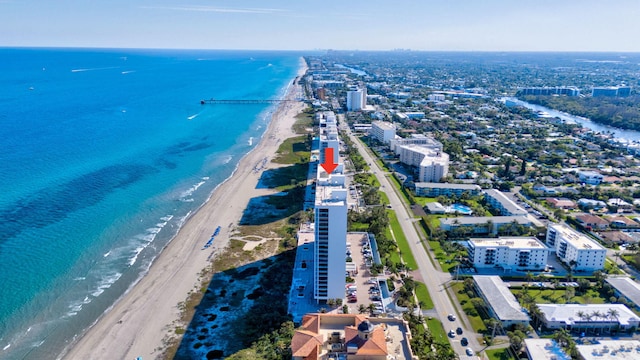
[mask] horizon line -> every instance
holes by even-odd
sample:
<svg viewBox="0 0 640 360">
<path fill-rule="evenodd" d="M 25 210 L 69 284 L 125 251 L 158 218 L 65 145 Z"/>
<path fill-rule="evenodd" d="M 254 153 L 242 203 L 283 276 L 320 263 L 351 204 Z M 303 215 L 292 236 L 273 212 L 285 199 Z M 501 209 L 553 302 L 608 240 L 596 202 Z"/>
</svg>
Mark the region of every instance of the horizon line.
<svg viewBox="0 0 640 360">
<path fill-rule="evenodd" d="M 396 48 L 392 49 L 336 49 L 332 48 L 320 49 L 262 49 L 240 48 L 203 48 L 157 47 L 135 47 L 87 46 L 57 46 L 35 45 L 0 45 L 0 49 L 56 49 L 101 50 L 160 50 L 191 51 L 247 51 L 266 52 L 270 51 L 281 52 L 358 52 L 401 53 L 424 53 L 428 52 L 433 53 L 596 53 L 605 54 L 609 53 L 632 54 L 640 54 L 640 51 L 614 50 L 459 50 L 461 49 L 453 50 L 441 49 L 433 50 Z"/>
</svg>

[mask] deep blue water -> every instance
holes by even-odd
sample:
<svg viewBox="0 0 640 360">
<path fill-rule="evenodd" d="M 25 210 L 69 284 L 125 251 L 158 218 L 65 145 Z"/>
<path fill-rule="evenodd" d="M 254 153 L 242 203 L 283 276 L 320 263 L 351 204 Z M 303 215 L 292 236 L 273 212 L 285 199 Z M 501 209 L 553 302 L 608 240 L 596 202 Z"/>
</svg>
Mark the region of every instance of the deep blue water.
<svg viewBox="0 0 640 360">
<path fill-rule="evenodd" d="M 146 271 L 159 252 L 176 233 L 188 215 L 204 203 L 216 186 L 230 176 L 242 156 L 252 149 L 249 138 L 260 138 L 274 110 L 266 105 L 200 105 L 201 98 L 254 99 L 272 99 L 281 97 L 299 68 L 299 54 L 278 52 L 38 49 L 0 49 L 0 358 L 54 358 L 74 336 L 90 325 Z"/>
</svg>

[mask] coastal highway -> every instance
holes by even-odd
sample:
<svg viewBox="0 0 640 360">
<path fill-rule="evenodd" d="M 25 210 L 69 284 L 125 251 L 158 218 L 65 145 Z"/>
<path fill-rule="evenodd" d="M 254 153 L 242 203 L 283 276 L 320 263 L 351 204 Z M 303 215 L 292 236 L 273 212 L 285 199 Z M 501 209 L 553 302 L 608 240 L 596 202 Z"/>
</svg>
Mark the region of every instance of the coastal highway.
<svg viewBox="0 0 640 360">
<path fill-rule="evenodd" d="M 455 352 L 462 359 L 471 359 L 476 357 L 470 357 L 465 354 L 466 347 L 461 345 L 460 340 L 464 336 L 470 341 L 468 346 L 476 352 L 484 348 L 478 343 L 476 334 L 461 321 L 460 317 L 465 316 L 462 312 L 458 313 L 455 306 L 447 294 L 445 287 L 450 285 L 452 279 L 451 274 L 437 270 L 428 255 L 421 243 L 421 239 L 413 223 L 413 215 L 409 213 L 395 189 L 373 157 L 365 147 L 351 132 L 348 128 L 342 127 L 356 145 L 364 158 L 371 166 L 373 172 L 381 184 L 381 190 L 387 194 L 391 207 L 395 210 L 402 229 L 408 241 L 416 261 L 419 267 L 417 271 L 426 285 L 433 301 L 437 316 L 441 321 L 446 332 L 461 327 L 465 332 L 461 335 L 456 335 L 455 338 L 449 340 Z M 448 313 L 456 315 L 456 320 L 450 322 L 447 318 Z M 345 123 L 343 118 L 340 118 L 341 125 Z"/>
</svg>

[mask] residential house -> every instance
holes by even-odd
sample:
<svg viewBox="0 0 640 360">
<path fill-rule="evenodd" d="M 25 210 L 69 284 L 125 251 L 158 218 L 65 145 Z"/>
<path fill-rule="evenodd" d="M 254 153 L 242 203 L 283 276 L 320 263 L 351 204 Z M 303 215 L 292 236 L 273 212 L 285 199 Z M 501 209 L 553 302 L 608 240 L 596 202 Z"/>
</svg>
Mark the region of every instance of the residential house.
<svg viewBox="0 0 640 360">
<path fill-rule="evenodd" d="M 584 227 L 588 229 L 597 230 L 601 230 L 606 229 L 609 225 L 608 221 L 601 217 L 589 214 L 582 214 L 575 217 L 576 221 Z"/>
<path fill-rule="evenodd" d="M 575 202 L 569 199 L 561 198 L 547 198 L 546 201 L 549 205 L 557 209 L 562 209 L 566 210 L 571 209 L 575 209 L 577 206 Z"/>
</svg>

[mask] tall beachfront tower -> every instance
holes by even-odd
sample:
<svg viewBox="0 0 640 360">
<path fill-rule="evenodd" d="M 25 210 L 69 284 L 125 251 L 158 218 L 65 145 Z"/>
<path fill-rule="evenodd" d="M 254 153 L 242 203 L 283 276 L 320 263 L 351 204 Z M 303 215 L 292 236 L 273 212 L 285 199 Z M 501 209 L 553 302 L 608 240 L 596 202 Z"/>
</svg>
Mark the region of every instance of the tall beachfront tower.
<svg viewBox="0 0 640 360">
<path fill-rule="evenodd" d="M 333 148 L 333 163 L 338 164 L 339 160 L 339 136 L 337 126 L 337 122 L 335 113 L 329 111 L 320 113 L 316 115 L 319 121 L 319 131 L 320 163 L 325 163 L 325 148 Z"/>
<path fill-rule="evenodd" d="M 344 175 L 335 173 L 329 175 L 320 168 L 318 174 L 316 186 L 315 219 L 315 231 L 314 294 L 315 300 L 342 299 L 345 295 L 346 275 L 345 277 L 346 264 L 347 202 L 347 190 L 344 184 L 345 179 Z M 342 171 L 342 165 L 336 171 Z"/>
<path fill-rule="evenodd" d="M 339 142 L 336 117 L 333 112 L 323 112 L 320 117 L 320 164 L 325 162 L 326 149 L 333 149 L 333 163 L 339 165 L 329 175 L 322 166 L 318 166 L 316 177 L 315 220 L 314 296 L 317 301 L 332 299 L 344 298 L 345 294 L 347 211 L 347 192 L 343 170 L 343 165 L 339 161 Z"/>
</svg>

